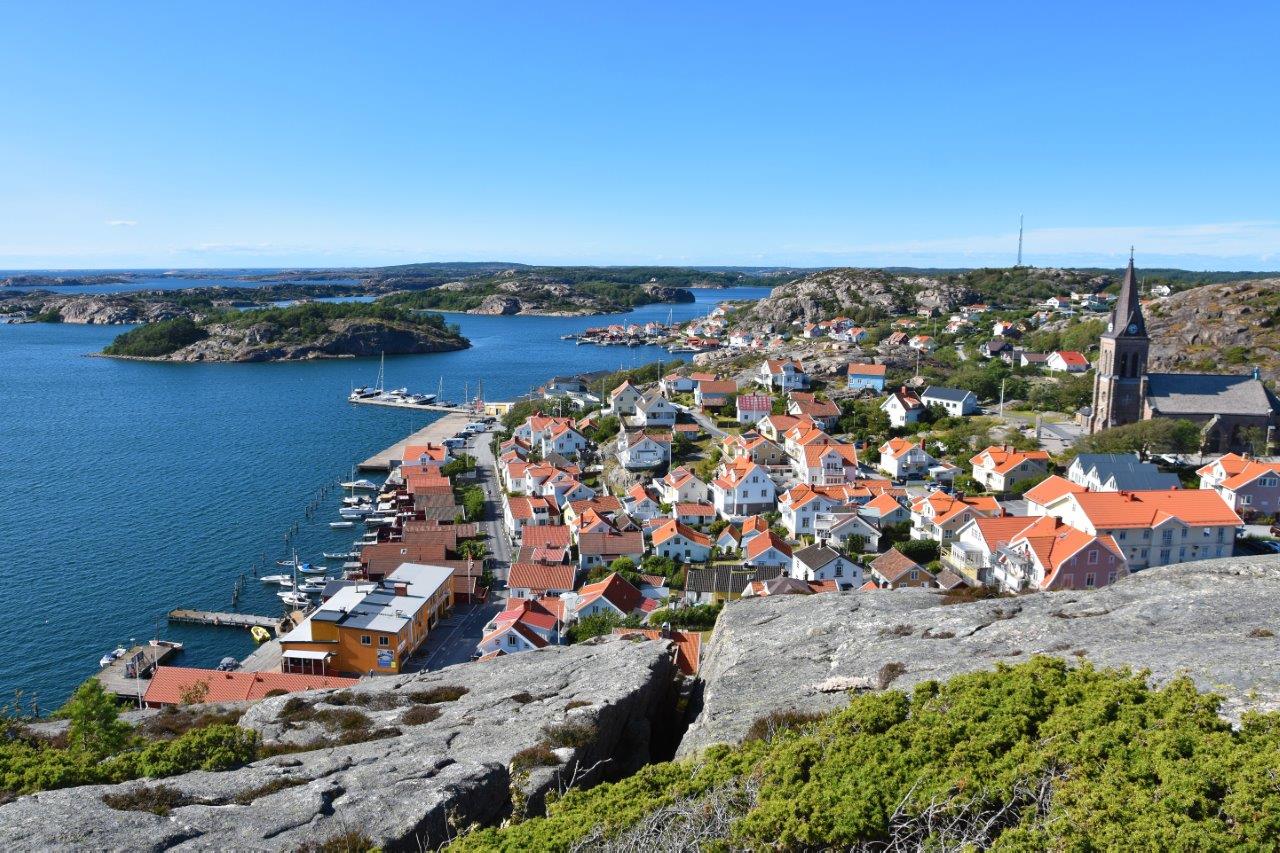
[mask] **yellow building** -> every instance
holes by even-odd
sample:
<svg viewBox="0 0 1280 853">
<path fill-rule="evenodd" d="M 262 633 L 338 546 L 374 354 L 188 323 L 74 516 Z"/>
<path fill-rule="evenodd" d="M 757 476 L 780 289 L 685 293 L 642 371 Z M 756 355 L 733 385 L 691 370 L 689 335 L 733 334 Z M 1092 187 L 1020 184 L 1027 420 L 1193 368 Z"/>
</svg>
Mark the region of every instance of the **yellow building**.
<svg viewBox="0 0 1280 853">
<path fill-rule="evenodd" d="M 396 674 L 424 642 L 429 632 L 453 607 L 452 568 L 406 562 L 379 582 L 360 582 L 341 588 L 280 640 L 282 648 L 282 672 L 347 675 Z"/>
</svg>

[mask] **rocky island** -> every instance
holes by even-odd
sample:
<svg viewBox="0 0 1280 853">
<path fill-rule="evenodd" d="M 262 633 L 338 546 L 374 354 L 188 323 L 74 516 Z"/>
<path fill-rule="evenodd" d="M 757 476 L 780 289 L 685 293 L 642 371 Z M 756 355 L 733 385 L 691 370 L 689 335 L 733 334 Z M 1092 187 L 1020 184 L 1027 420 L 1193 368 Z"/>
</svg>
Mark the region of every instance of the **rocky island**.
<svg viewBox="0 0 1280 853">
<path fill-rule="evenodd" d="M 475 276 L 445 283 L 430 289 L 399 293 L 388 298 L 388 303 L 419 309 L 431 309 L 489 315 L 522 315 L 573 316 L 623 312 L 642 305 L 660 302 L 691 302 L 695 299 L 689 290 L 652 281 L 637 284 L 605 280 L 575 281 L 535 271 L 508 269 L 494 274 Z"/>
<path fill-rule="evenodd" d="M 119 336 L 102 352 L 104 356 L 178 362 L 259 362 L 440 352 L 468 348 L 470 342 L 438 315 L 419 313 L 378 303 L 308 303 L 281 308 L 208 313 L 197 319 L 185 315 L 141 326 Z"/>
</svg>

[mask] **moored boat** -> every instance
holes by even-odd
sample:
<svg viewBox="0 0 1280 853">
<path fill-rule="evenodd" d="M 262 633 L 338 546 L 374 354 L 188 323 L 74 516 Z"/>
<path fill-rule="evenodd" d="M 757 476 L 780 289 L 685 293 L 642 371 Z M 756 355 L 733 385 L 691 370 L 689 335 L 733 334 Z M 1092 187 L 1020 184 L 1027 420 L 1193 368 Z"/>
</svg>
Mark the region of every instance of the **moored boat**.
<svg viewBox="0 0 1280 853">
<path fill-rule="evenodd" d="M 263 626 L 252 626 L 250 629 L 250 634 L 257 643 L 267 642 L 270 638 L 270 634 Z"/>
<path fill-rule="evenodd" d="M 345 520 L 343 521 L 335 521 L 329 523 L 329 527 L 335 529 L 342 529 L 354 527 L 354 521 Z"/>
</svg>

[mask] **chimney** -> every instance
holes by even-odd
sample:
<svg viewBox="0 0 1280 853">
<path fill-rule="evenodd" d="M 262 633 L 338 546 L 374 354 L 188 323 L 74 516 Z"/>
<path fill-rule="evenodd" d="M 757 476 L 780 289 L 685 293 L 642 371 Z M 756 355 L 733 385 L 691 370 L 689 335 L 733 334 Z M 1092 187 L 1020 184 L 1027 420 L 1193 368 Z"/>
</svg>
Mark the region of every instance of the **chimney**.
<svg viewBox="0 0 1280 853">
<path fill-rule="evenodd" d="M 398 583 L 394 584 L 395 596 L 408 596 L 408 583 Z"/>
</svg>

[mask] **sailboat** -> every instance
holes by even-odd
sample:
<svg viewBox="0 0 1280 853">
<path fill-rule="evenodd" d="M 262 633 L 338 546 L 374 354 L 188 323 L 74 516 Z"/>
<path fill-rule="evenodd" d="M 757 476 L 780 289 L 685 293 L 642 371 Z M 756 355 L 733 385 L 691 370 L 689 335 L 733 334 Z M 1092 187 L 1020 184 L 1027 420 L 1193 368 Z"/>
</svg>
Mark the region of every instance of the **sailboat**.
<svg viewBox="0 0 1280 853">
<path fill-rule="evenodd" d="M 382 396 L 385 392 L 383 387 L 384 381 L 385 353 L 384 351 L 381 356 L 379 369 L 376 383 L 374 387 L 364 387 L 354 388 L 349 395 L 349 400 L 355 401 Z"/>
</svg>

